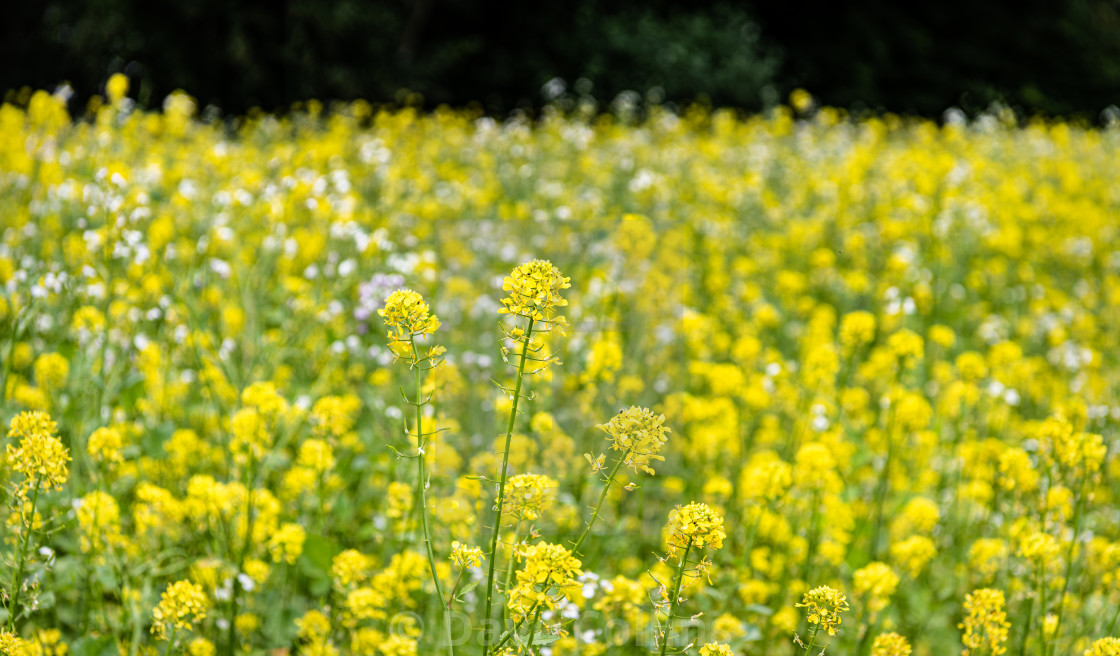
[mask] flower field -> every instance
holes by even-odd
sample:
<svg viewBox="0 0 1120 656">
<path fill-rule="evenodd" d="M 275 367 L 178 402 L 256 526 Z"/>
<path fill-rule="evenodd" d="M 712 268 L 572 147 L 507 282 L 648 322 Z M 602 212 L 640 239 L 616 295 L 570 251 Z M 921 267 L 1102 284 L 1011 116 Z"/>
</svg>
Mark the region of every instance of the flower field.
<svg viewBox="0 0 1120 656">
<path fill-rule="evenodd" d="M 499 121 L 462 110 L 380 109 L 361 102 L 217 122 L 184 94 L 169 96 L 162 112 L 134 111 L 121 78 L 86 117 L 69 117 L 61 99 L 39 91 L 0 108 L 0 412 L 3 422 L 0 656 L 535 654 L 1045 656 L 1120 655 L 1120 459 L 1116 455 L 1120 417 L 1120 130 L 992 115 L 943 125 L 891 116 L 854 118 L 828 108 L 777 109 L 765 116 L 651 107 L 640 117 L 559 115 Z"/>
</svg>

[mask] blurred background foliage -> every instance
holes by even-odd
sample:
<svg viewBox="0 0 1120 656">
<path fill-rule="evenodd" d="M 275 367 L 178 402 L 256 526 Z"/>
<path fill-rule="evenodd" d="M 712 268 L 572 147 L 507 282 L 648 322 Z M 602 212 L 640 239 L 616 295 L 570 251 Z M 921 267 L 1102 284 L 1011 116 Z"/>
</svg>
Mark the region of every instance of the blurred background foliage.
<svg viewBox="0 0 1120 656">
<path fill-rule="evenodd" d="M 823 103 L 833 106 L 936 116 L 952 105 L 974 113 L 1000 100 L 1026 113 L 1096 117 L 1104 107 L 1120 102 L 1120 4 L 1115 0 L 945 0 L 935 3 L 901 3 L 885 0 L 769 2 L 582 0 L 560 3 L 511 3 L 494 0 L 200 0 L 161 4 L 146 0 L 45 0 L 11 4 L 0 27 L 0 89 L 49 88 L 68 80 L 79 103 L 98 91 L 112 72 L 128 73 L 138 102 L 152 107 L 175 88 L 185 89 L 201 101 L 238 114 L 256 106 L 271 112 L 308 98 L 402 102 L 402 88 L 421 94 L 424 105 L 479 103 L 482 110 L 497 113 L 539 105 L 553 97 L 591 96 L 607 102 L 628 89 L 651 99 L 677 102 L 697 100 L 755 111 L 783 99 L 793 88 L 807 88 Z"/>
</svg>

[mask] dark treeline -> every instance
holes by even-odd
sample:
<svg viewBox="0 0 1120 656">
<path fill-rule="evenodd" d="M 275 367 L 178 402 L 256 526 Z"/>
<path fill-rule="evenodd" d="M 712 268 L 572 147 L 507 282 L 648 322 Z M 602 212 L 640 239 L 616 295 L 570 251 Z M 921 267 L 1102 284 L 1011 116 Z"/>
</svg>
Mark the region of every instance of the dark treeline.
<svg viewBox="0 0 1120 656">
<path fill-rule="evenodd" d="M 255 106 L 274 111 L 304 98 L 397 101 L 402 88 L 422 94 L 425 105 L 480 103 L 484 110 L 500 114 L 518 106 L 537 106 L 562 87 L 552 79 L 566 80 L 566 95 L 587 94 L 606 102 L 626 89 L 672 101 L 700 100 L 752 110 L 780 101 L 795 87 L 807 88 L 825 105 L 936 116 L 952 105 L 974 113 L 999 100 L 1027 113 L 1096 117 L 1104 107 L 1120 103 L 1120 4 L 1115 0 L 942 0 L 932 3 L 880 0 L 775 2 L 578 0 L 562 3 L 521 3 L 492 0 L 192 0 L 186 3 L 145 0 L 42 0 L 11 4 L 0 27 L 0 89 L 49 88 L 68 80 L 80 100 L 99 91 L 110 73 L 125 72 L 132 79 L 132 97 L 152 107 L 173 89 L 183 88 L 205 103 L 239 114 Z"/>
</svg>

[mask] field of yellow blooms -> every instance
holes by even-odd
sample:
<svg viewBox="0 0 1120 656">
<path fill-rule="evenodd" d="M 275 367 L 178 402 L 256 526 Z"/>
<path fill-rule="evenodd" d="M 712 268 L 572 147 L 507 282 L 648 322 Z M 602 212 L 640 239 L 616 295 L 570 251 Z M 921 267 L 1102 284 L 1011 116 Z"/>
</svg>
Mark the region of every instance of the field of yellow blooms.
<svg viewBox="0 0 1120 656">
<path fill-rule="evenodd" d="M 0 546 L 0 656 L 466 655 L 913 656 L 1118 656 L 1120 608 L 1120 403 L 1120 131 L 1056 122 L 1025 124 L 997 114 L 943 124 L 885 116 L 856 119 L 828 108 L 777 109 L 764 116 L 648 107 L 639 117 L 560 115 L 500 121 L 463 111 L 306 104 L 290 114 L 215 121 L 186 94 L 171 95 L 160 112 L 137 111 L 115 77 L 104 100 L 77 118 L 48 92 L 25 93 L 0 109 L 0 397 L 3 542 Z"/>
</svg>

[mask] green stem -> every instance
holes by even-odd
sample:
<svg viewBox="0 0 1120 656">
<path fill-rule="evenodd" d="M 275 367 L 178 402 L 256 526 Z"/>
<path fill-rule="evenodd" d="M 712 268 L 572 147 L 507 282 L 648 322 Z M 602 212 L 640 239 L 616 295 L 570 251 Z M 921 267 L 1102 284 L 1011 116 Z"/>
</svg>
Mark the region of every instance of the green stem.
<svg viewBox="0 0 1120 656">
<path fill-rule="evenodd" d="M 689 553 L 692 541 L 691 538 L 686 545 L 677 573 L 676 580 L 670 603 L 669 613 L 666 622 L 666 629 L 660 650 L 660 656 L 665 656 L 669 640 L 671 639 L 673 621 L 678 603 Z"/>
<path fill-rule="evenodd" d="M 508 564 L 505 579 L 505 584 L 503 589 L 507 595 L 511 587 L 515 563 L 512 551 L 516 549 L 520 539 L 523 520 L 519 519 L 515 529 L 514 539 L 512 544 L 511 553 L 511 557 Z M 502 626 L 504 628 L 507 617 L 507 609 L 504 605 L 502 608 Z"/>
<path fill-rule="evenodd" d="M 1025 626 L 1020 643 L 1019 656 L 1025 656 L 1025 650 L 1033 620 L 1034 598 L 1032 597 L 1027 609 L 1027 616 Z"/>
<path fill-rule="evenodd" d="M 820 629 L 820 625 L 818 623 L 815 627 L 811 635 L 810 640 L 806 649 L 804 656 L 809 656 L 810 652 L 813 647 L 815 643 L 815 639 Z"/>
<path fill-rule="evenodd" d="M 1039 573 L 1040 605 L 1039 621 L 1038 626 L 1040 645 L 1039 644 L 1040 653 L 1045 653 L 1047 649 L 1047 644 L 1045 638 L 1046 610 L 1047 606 L 1046 597 L 1046 582 L 1045 569 L 1046 565 L 1045 560 L 1040 560 L 1038 569 Z"/>
<path fill-rule="evenodd" d="M 1078 493 L 1074 514 L 1074 530 L 1067 555 L 1067 562 L 1062 590 L 1059 598 L 1058 613 L 1054 636 L 1054 642 L 1048 653 L 1052 654 L 1055 650 L 1062 626 L 1064 611 L 1064 602 L 1068 591 L 1074 560 L 1074 554 L 1080 529 L 1085 485 L 1083 480 Z"/>
<path fill-rule="evenodd" d="M 421 507 L 420 513 L 426 552 L 434 585 L 441 604 L 444 597 L 441 584 L 437 573 L 429 523 L 426 493 L 428 483 L 426 479 L 425 464 L 425 445 L 422 423 L 422 410 L 424 403 L 422 399 L 422 371 L 414 337 L 410 337 L 410 342 L 412 349 L 413 367 L 415 371 L 415 397 L 414 402 L 415 410 L 416 434 L 418 457 L 417 483 Z M 445 609 L 444 613 L 448 652 L 453 656 L 454 652 L 451 636 L 450 611 Z"/>
<path fill-rule="evenodd" d="M 34 487 L 31 504 L 30 519 L 24 524 L 25 532 L 23 541 L 20 547 L 17 566 L 13 576 L 11 587 L 11 601 L 9 605 L 8 630 L 14 632 L 18 609 L 18 605 L 21 594 L 24 571 L 29 543 L 34 524 L 35 511 L 40 491 L 37 480 L 30 481 Z"/>
<path fill-rule="evenodd" d="M 172 649 L 178 631 L 178 627 L 174 627 L 170 637 L 168 643 L 163 652 L 163 656 L 168 656 Z"/>
<path fill-rule="evenodd" d="M 1112 636 L 1118 620 L 1120 620 L 1120 604 L 1118 604 L 1117 610 L 1110 624 L 1108 631 L 1106 631 L 1104 635 L 1108 636 Z"/>
<path fill-rule="evenodd" d="M 532 621 L 527 645 L 528 653 L 531 656 L 533 641 L 535 637 L 540 615 L 542 610 L 539 606 L 539 604 Z"/>
<path fill-rule="evenodd" d="M 748 533 L 741 563 L 741 568 L 747 568 L 751 566 L 751 561 L 750 557 L 757 534 L 758 529 L 760 525 L 763 513 L 769 509 L 769 502 L 765 508 L 758 506 L 758 513 Z"/>
<path fill-rule="evenodd" d="M 524 623 L 527 618 L 536 610 L 540 602 L 539 602 L 530 609 L 528 613 L 519 620 L 492 649 L 486 653 L 495 653 L 505 645 L 517 632 Z"/>
<path fill-rule="evenodd" d="M 253 489 L 255 484 L 253 455 L 250 450 L 245 476 L 246 498 L 245 514 L 246 518 L 246 534 L 238 552 L 238 562 L 236 572 L 233 578 L 230 602 L 230 611 L 226 636 L 226 644 L 225 653 L 229 656 L 233 656 L 235 639 L 239 592 L 241 585 L 239 575 L 244 572 L 244 565 L 249 548 L 252 542 L 253 522 L 254 518 L 252 505 L 253 495 Z M 229 531 L 232 545 L 236 526 L 230 526 Z"/>
<path fill-rule="evenodd" d="M 524 372 L 533 328 L 534 320 L 530 318 L 521 341 L 522 347 L 506 434 L 502 465 L 499 474 L 499 492 L 494 514 L 490 551 L 490 559 L 487 578 L 485 619 L 483 627 L 484 637 L 483 655 L 488 654 L 491 636 L 490 623 L 493 612 L 493 603 L 494 577 L 496 566 L 497 544 L 500 533 L 510 448 L 524 376 Z"/>
<path fill-rule="evenodd" d="M 594 524 L 597 520 L 604 502 L 611 486 L 621 466 L 629 455 L 629 450 L 618 459 L 610 473 L 605 485 L 595 506 L 592 514 L 584 530 L 571 549 L 572 555 L 577 555 L 582 544 L 589 534 Z"/>
</svg>

